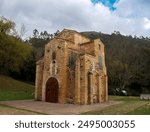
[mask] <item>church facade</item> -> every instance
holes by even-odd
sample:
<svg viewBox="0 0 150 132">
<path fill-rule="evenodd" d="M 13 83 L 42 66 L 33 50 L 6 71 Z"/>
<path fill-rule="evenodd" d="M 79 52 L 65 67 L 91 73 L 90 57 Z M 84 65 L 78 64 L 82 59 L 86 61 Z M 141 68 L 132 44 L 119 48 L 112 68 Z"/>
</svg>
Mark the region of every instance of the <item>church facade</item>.
<svg viewBox="0 0 150 132">
<path fill-rule="evenodd" d="M 92 40 L 73 30 L 65 29 L 61 32 L 54 38 L 45 46 L 45 50 L 44 57 L 36 63 L 36 77 L 35 96 L 35 100 L 39 100 L 48 102 L 59 103 L 85 104 L 89 104 L 105 102 L 108 100 L 108 87 L 107 72 L 105 62 L 105 57 L 104 46 L 100 39 Z"/>
</svg>

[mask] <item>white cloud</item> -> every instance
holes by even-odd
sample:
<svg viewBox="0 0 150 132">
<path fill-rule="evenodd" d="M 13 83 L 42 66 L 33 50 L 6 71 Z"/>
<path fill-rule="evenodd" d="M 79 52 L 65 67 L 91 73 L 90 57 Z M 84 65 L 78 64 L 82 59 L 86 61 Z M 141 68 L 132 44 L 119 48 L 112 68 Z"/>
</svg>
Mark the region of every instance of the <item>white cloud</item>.
<svg viewBox="0 0 150 132">
<path fill-rule="evenodd" d="M 117 7 L 117 12 L 120 16 L 125 17 L 130 17 L 134 18 L 141 17 L 150 17 L 149 10 L 150 12 L 149 6 L 150 8 L 150 1 L 148 0 L 120 0 L 119 2 L 115 4 L 115 7 Z"/>
<path fill-rule="evenodd" d="M 0 0 L 0 9 L 1 15 L 11 19 L 17 23 L 18 25 L 25 24 L 29 34 L 31 34 L 33 29 L 46 30 L 52 33 L 56 31 L 57 29 L 61 30 L 64 28 L 71 28 L 80 31 L 84 31 L 91 30 L 100 31 L 106 33 L 111 33 L 115 30 L 117 30 L 124 34 L 131 35 L 135 34 L 139 36 L 141 35 L 146 36 L 150 36 L 149 27 L 149 20 L 150 16 L 149 12 L 150 2 L 143 0 L 121 0 L 116 4 L 117 10 L 113 12 L 110 11 L 109 8 L 99 3 L 100 4 L 93 5 L 90 0 L 10 0 Z"/>
<path fill-rule="evenodd" d="M 148 18 L 144 18 L 144 25 L 145 29 L 148 29 L 146 30 L 150 29 L 150 20 Z"/>
</svg>

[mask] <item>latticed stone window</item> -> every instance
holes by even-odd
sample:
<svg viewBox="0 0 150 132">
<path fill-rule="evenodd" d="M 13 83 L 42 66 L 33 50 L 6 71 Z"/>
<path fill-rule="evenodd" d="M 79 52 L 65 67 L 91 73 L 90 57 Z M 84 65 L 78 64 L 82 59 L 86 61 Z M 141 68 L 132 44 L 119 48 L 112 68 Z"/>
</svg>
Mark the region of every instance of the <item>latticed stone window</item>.
<svg viewBox="0 0 150 132">
<path fill-rule="evenodd" d="M 55 60 L 56 60 L 56 52 L 53 52 L 52 55 L 52 59 Z"/>
<path fill-rule="evenodd" d="M 102 57 L 100 56 L 98 56 L 98 63 L 99 69 L 102 69 Z"/>
<path fill-rule="evenodd" d="M 70 69 L 75 70 L 76 64 L 77 54 L 73 52 L 72 51 L 69 57 L 69 64 L 68 65 Z"/>
</svg>

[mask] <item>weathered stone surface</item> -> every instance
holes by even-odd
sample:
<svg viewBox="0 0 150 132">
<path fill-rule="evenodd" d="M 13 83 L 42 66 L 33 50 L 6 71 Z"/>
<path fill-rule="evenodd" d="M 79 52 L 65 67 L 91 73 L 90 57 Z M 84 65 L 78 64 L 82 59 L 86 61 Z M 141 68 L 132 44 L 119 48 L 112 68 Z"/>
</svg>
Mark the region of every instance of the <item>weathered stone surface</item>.
<svg viewBox="0 0 150 132">
<path fill-rule="evenodd" d="M 102 42 L 98 39 L 93 41 L 77 32 L 76 31 L 64 29 L 60 34 L 48 43 L 45 47 L 45 51 L 44 58 L 37 62 L 36 71 L 36 82 L 35 99 L 38 100 L 47 101 L 51 100 L 56 103 L 55 100 L 60 103 L 88 104 L 99 103 L 108 101 L 108 87 L 107 72 L 105 64 L 105 57 L 104 46 Z M 48 82 L 52 82 L 52 80 L 58 81 L 51 84 L 46 83 Z M 58 92 L 54 91 L 55 86 Z M 47 93 L 48 93 L 51 92 L 50 97 Z M 57 83 L 58 87 L 54 84 Z M 53 91 L 52 89 L 53 86 Z"/>
</svg>

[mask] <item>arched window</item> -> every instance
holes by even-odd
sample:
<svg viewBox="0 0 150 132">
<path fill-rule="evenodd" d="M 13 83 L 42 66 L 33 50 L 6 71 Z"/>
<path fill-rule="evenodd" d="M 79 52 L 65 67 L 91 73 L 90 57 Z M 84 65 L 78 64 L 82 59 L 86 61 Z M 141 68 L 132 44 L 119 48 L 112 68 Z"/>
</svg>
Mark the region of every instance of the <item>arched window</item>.
<svg viewBox="0 0 150 132">
<path fill-rule="evenodd" d="M 73 52 L 72 51 L 69 57 L 69 68 L 72 68 L 70 69 L 75 70 L 77 57 L 77 54 Z"/>
<path fill-rule="evenodd" d="M 56 53 L 54 51 L 52 54 L 52 60 L 56 60 Z"/>
<path fill-rule="evenodd" d="M 98 59 L 99 70 L 100 69 L 102 69 L 102 58 L 99 54 Z"/>
</svg>

